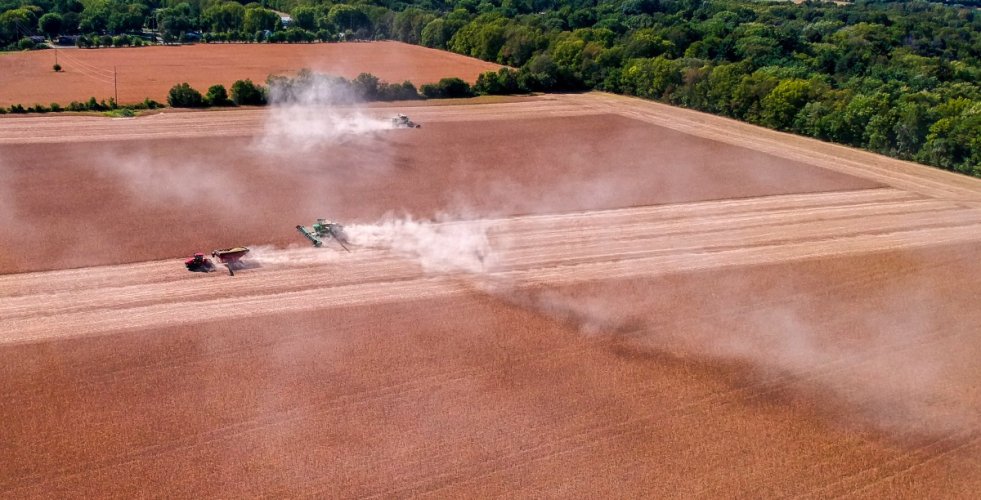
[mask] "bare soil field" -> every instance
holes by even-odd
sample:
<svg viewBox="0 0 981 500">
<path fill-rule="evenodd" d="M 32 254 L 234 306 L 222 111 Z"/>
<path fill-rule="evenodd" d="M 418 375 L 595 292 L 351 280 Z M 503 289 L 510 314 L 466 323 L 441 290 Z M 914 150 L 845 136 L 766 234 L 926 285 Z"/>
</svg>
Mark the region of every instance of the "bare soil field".
<svg viewBox="0 0 981 500">
<path fill-rule="evenodd" d="M 981 484 L 981 340 L 976 294 L 981 287 L 981 181 L 640 100 L 589 94 L 539 97 L 513 102 L 414 107 L 410 116 L 424 127 L 412 130 L 363 129 L 399 110 L 379 107 L 328 117 L 347 124 L 343 134 L 301 114 L 284 123 L 267 110 L 159 115 L 124 121 L 71 117 L 0 120 L 0 393 L 0 495 L 13 497 L 88 496 L 647 496 L 971 497 Z M 239 244 L 252 245 L 252 267 L 236 273 L 187 273 L 178 258 L 191 252 Z M 321 215 L 347 221 L 352 250 L 308 248 L 292 227 Z"/>
<path fill-rule="evenodd" d="M 222 84 L 229 88 L 234 81 L 249 78 L 261 84 L 271 74 L 293 74 L 302 68 L 352 78 L 363 72 L 369 72 L 387 82 L 398 83 L 408 80 L 417 85 L 436 82 L 445 77 L 458 77 L 473 83 L 481 72 L 499 69 L 499 65 L 442 51 L 396 42 L 361 42 L 321 44 L 201 44 L 180 46 L 96 49 L 57 48 L 58 63 L 64 68 L 62 72 L 54 73 L 55 50 L 0 54 L 0 106 L 59 103 L 65 105 L 74 100 L 107 99 L 114 95 L 113 72 L 115 68 L 120 103 L 139 102 L 148 97 L 165 103 L 168 90 L 177 83 L 186 82 L 203 93 L 212 85 Z"/>
</svg>

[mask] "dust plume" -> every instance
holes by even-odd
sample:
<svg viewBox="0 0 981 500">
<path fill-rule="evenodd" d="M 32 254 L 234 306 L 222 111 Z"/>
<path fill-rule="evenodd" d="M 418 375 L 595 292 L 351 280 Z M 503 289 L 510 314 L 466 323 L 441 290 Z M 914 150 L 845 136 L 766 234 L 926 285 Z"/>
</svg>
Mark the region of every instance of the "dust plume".
<svg viewBox="0 0 981 500">
<path fill-rule="evenodd" d="M 133 196 L 142 201 L 160 204 L 179 203 L 185 205 L 203 201 L 207 201 L 222 207 L 237 207 L 244 203 L 245 185 L 225 166 L 203 164 L 192 159 L 176 159 L 143 153 L 125 153 L 118 151 L 103 156 L 93 163 L 99 175 L 121 180 Z"/>
<path fill-rule="evenodd" d="M 451 273 L 476 275 L 486 272 L 494 267 L 496 254 L 488 236 L 489 221 L 479 220 L 449 220 L 433 221 L 415 220 L 410 217 L 389 216 L 374 224 L 353 224 L 345 226 L 346 246 L 358 254 L 368 251 L 386 252 L 395 256 L 418 264 L 423 272 L 436 274 Z M 250 259 L 263 265 L 282 266 L 300 266 L 339 262 L 349 262 L 351 257 L 338 242 L 328 237 L 321 248 L 315 248 L 308 245 L 292 245 L 284 249 L 268 245 L 251 247 Z"/>
<path fill-rule="evenodd" d="M 386 249 L 417 262 L 427 272 L 454 272 L 481 273 L 495 265 L 495 256 L 488 237 L 489 222 L 481 220 L 451 220 L 444 214 L 435 222 L 414 220 L 410 217 L 397 218 L 390 216 L 375 224 L 356 224 L 344 227 L 350 242 L 357 246 Z"/>
<path fill-rule="evenodd" d="M 359 99 L 349 85 L 344 85 L 342 80 L 319 74 L 302 73 L 294 80 L 277 79 L 269 87 L 269 105 L 262 134 L 256 139 L 255 148 L 268 154 L 274 154 L 291 151 L 307 152 L 330 143 L 354 136 L 390 129 L 391 125 L 389 121 L 369 116 L 358 109 Z"/>
<path fill-rule="evenodd" d="M 749 273 L 715 270 L 706 274 L 642 278 L 625 281 L 592 283 L 559 288 L 531 289 L 489 275 L 479 288 L 505 302 L 566 324 L 586 335 L 607 337 L 618 350 L 684 364 L 736 364 L 750 370 L 755 380 L 750 387 L 738 389 L 752 398 L 766 398 L 774 395 L 818 405 L 833 419 L 845 425 L 860 424 L 902 436 L 926 436 L 967 432 L 974 428 L 981 406 L 972 396 L 971 381 L 976 379 L 974 358 L 981 353 L 981 344 L 973 339 L 971 327 L 936 311 L 951 311 L 950 300 L 929 291 L 935 278 L 919 273 L 877 281 L 866 277 L 852 277 L 860 283 L 877 283 L 857 292 L 848 290 L 855 283 L 831 284 L 800 280 L 797 273 L 784 271 L 776 285 L 766 282 L 764 269 Z M 861 293 L 863 304 L 844 293 Z"/>
<path fill-rule="evenodd" d="M 308 245 L 292 245 L 282 249 L 271 245 L 260 245 L 258 246 L 250 246 L 250 251 L 246 260 L 257 263 L 265 267 L 289 267 L 310 266 L 343 262 L 343 255 L 337 252 L 322 248 L 314 248 Z"/>
<path fill-rule="evenodd" d="M 867 277 L 851 275 L 850 280 L 829 283 L 825 278 L 805 280 L 799 272 L 773 271 L 781 276 L 774 285 L 765 269 L 708 272 L 673 276 L 669 271 L 635 279 L 589 282 L 559 287 L 527 286 L 519 276 L 536 271 L 516 266 L 509 256 L 509 234 L 494 230 L 501 220 L 453 218 L 445 214 L 435 221 L 389 216 L 374 224 L 353 224 L 344 228 L 355 252 L 373 248 L 416 262 L 428 274 L 450 273 L 469 284 L 475 292 L 495 297 L 503 302 L 553 319 L 592 337 L 608 337 L 611 346 L 685 364 L 738 364 L 753 372 L 753 395 L 782 394 L 823 406 L 832 418 L 845 425 L 860 424 L 899 435 L 931 435 L 967 430 L 978 409 L 965 402 L 960 380 L 972 380 L 962 372 L 971 362 L 953 359 L 945 349 L 945 332 L 958 331 L 957 321 L 936 316 L 941 297 L 915 288 L 924 284 L 917 274 L 879 281 L 873 269 Z M 870 304 L 859 307 L 843 293 L 860 293 Z M 853 292 L 854 284 L 879 283 L 865 292 Z M 345 255 L 336 250 L 321 258 L 330 259 Z M 914 270 L 919 264 L 911 257 L 907 257 Z"/>
</svg>

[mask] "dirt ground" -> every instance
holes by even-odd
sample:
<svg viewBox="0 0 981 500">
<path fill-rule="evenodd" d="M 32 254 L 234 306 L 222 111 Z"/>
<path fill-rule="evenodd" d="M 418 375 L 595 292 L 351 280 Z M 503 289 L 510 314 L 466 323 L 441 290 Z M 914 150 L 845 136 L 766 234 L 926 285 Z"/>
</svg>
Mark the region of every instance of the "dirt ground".
<svg viewBox="0 0 981 500">
<path fill-rule="evenodd" d="M 288 136 L 268 133 L 268 110 L 160 115 L 122 122 L 78 117 L 7 119 L 0 128 L 0 256 L 0 443 L 0 493 L 11 496 L 412 496 L 784 496 L 971 497 L 981 484 L 980 314 L 974 298 L 981 282 L 981 182 L 939 171 L 673 108 L 599 94 L 540 97 L 514 102 L 412 108 L 423 128 L 336 135 L 308 122 Z M 253 246 L 253 266 L 235 274 L 187 274 L 178 258 L 193 251 L 240 244 Z M 351 251 L 309 248 L 292 227 L 321 215 L 350 222 Z M 397 108 L 372 108 L 361 118 L 387 118 Z M 204 137 L 186 138 L 191 122 Z"/>
<path fill-rule="evenodd" d="M 368 72 L 392 84 L 408 80 L 419 86 L 426 83 L 434 83 L 445 77 L 458 77 L 473 83 L 481 72 L 499 69 L 499 65 L 442 51 L 396 42 L 360 42 L 321 44 L 206 44 L 133 48 L 85 49 L 65 48 L 61 49 L 0 54 L 0 106 L 59 103 L 63 106 L 74 100 L 83 101 L 93 97 L 105 100 L 114 95 L 114 68 L 116 89 L 121 103 L 139 102 L 148 97 L 165 103 L 168 90 L 177 83 L 186 82 L 203 93 L 212 85 L 222 84 L 229 88 L 234 81 L 249 78 L 258 83 L 264 82 L 270 74 L 293 74 L 302 68 L 352 78 L 363 72 Z M 52 69 L 56 54 L 63 71 L 56 74 Z"/>
</svg>

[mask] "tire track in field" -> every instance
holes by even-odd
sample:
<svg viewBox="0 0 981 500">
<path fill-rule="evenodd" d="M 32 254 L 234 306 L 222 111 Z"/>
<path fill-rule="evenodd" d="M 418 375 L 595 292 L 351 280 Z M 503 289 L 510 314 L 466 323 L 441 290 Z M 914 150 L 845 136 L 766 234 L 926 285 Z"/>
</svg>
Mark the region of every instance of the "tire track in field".
<svg viewBox="0 0 981 500">
<path fill-rule="evenodd" d="M 867 204 L 912 202 L 923 199 L 909 193 L 889 188 L 827 193 L 816 193 L 768 196 L 764 197 L 607 210 L 602 212 L 578 212 L 561 214 L 524 216 L 519 219 L 488 220 L 491 235 L 518 231 L 524 225 L 538 230 L 527 237 L 544 234 L 552 224 L 568 227 L 579 224 L 584 217 L 604 216 L 606 225 L 623 225 L 640 220 L 652 222 L 686 219 L 700 220 L 710 216 L 733 215 L 780 210 L 858 206 Z M 73 291 L 113 286 L 142 285 L 172 281 L 180 278 L 190 279 L 188 274 L 172 260 L 14 274 L 0 275 L 0 298 L 63 291 Z M 324 256 L 324 263 L 342 263 L 355 258 L 359 266 L 364 262 L 372 262 L 384 256 L 383 252 L 363 248 L 354 255 L 337 255 L 335 260 Z M 313 254 L 308 246 L 277 251 L 289 257 L 306 258 Z"/>
<path fill-rule="evenodd" d="M 182 113 L 160 113 L 129 120 L 113 120 L 99 117 L 83 116 L 29 117 L 5 120 L 0 131 L 0 144 L 33 144 L 87 141 L 112 141 L 159 138 L 237 137 L 254 135 L 263 131 L 271 108 Z M 499 120 L 511 120 L 520 118 L 565 117 L 592 115 L 594 111 L 560 99 L 543 98 L 520 102 L 460 104 L 445 106 L 415 106 L 411 110 L 413 120 L 421 123 Z M 355 113 L 379 119 L 387 119 L 405 108 L 394 106 L 375 106 L 369 107 L 333 106 L 333 111 L 340 113 Z"/>
<path fill-rule="evenodd" d="M 450 370 L 439 371 L 392 384 L 373 387 L 367 390 L 342 394 L 302 405 L 295 405 L 281 411 L 271 411 L 223 427 L 213 428 L 167 442 L 154 444 L 128 453 L 120 454 L 101 460 L 81 462 L 54 471 L 18 477 L 7 483 L 0 483 L 0 493 L 9 493 L 88 473 L 117 467 L 145 459 L 201 447 L 214 442 L 261 431 L 269 427 L 281 426 L 293 423 L 298 420 L 314 418 L 321 414 L 335 412 L 342 408 L 348 410 L 353 406 L 362 406 L 383 399 L 395 401 L 408 399 L 421 391 L 436 391 L 459 380 L 480 377 L 489 378 L 495 376 L 499 360 L 490 360 L 481 364 Z M 514 366 L 575 357 L 584 350 L 602 340 L 596 339 L 584 339 L 578 343 L 551 348 L 545 351 L 530 352 L 522 356 L 510 358 L 509 363 Z"/>
<path fill-rule="evenodd" d="M 589 262 L 596 260 L 622 260 L 633 255 L 653 254 L 652 248 L 664 248 L 663 252 L 717 248 L 753 240 L 744 234 L 749 230 L 763 226 L 780 233 L 784 226 L 810 222 L 831 226 L 830 232 L 848 236 L 849 232 L 828 222 L 843 218 L 849 213 L 856 216 L 869 212 L 866 222 L 875 226 L 879 216 L 874 205 L 866 209 L 845 207 L 846 214 L 839 215 L 833 210 L 783 212 L 740 219 L 734 217 L 702 218 L 693 223 L 659 224 L 655 223 L 611 224 L 599 220 L 588 228 L 591 238 L 570 242 L 570 233 L 576 230 L 556 223 L 549 229 L 536 232 L 513 224 L 498 231 L 504 236 L 511 236 L 502 263 L 508 270 Z M 367 256 L 359 252 L 355 262 L 330 276 L 329 282 L 332 286 L 373 281 L 371 276 L 383 276 L 390 281 L 422 277 L 422 271 L 410 262 L 398 262 L 379 252 L 370 252 Z M 112 287 L 115 305 L 131 307 L 155 303 L 209 298 L 221 294 L 224 282 L 213 280 L 204 285 L 181 294 L 163 294 L 159 287 L 149 287 L 144 283 Z M 108 299 L 103 288 L 85 288 L 77 285 L 69 292 L 43 294 L 51 305 L 42 312 L 47 315 L 64 314 L 104 308 Z M 257 281 L 264 288 L 284 292 L 307 289 L 322 285 L 324 279 L 313 270 L 300 278 L 293 273 L 240 274 L 247 288 Z M 0 305 L 0 315 L 8 320 L 23 316 L 37 316 L 38 294 L 5 298 Z M 928 221 L 946 220 L 951 217 L 948 213 L 928 214 L 924 212 L 947 208 L 929 206 L 939 202 L 923 201 L 918 215 L 929 216 Z M 900 222 L 912 228 L 926 227 L 913 218 L 913 204 L 900 204 L 907 209 Z M 547 247 L 562 249 L 557 257 L 542 250 Z M 575 254 L 576 258 L 563 258 L 562 254 Z M 887 206 L 881 210 L 889 215 L 891 207 Z M 883 230 L 887 225 L 880 223 L 877 230 Z M 617 248 L 617 253 L 610 253 L 611 246 Z M 736 233 L 733 227 L 746 228 Z M 319 251 L 311 249 L 308 253 L 314 254 Z M 725 235 L 725 240 L 719 240 L 719 235 Z M 726 245 L 715 241 L 730 241 Z"/>
<path fill-rule="evenodd" d="M 174 312 L 193 302 L 203 319 L 236 318 L 273 312 L 282 306 L 287 311 L 300 311 L 333 306 L 396 301 L 414 297 L 436 297 L 469 292 L 464 281 L 521 286 L 562 284 L 790 260 L 934 245 L 943 242 L 976 241 L 981 233 L 981 210 L 952 207 L 929 199 L 779 210 L 768 204 L 763 210 L 678 219 L 669 217 L 658 207 L 589 212 L 570 216 L 514 218 L 490 222 L 497 239 L 506 239 L 496 263 L 486 272 L 468 276 L 427 274 L 409 257 L 378 250 L 355 251 L 340 267 L 332 255 L 323 266 L 273 267 L 240 273 L 233 281 L 222 276 L 195 276 L 188 273 L 172 281 L 158 281 L 154 275 L 167 261 L 118 266 L 128 281 L 123 287 L 114 285 L 117 266 L 8 276 L 0 280 L 0 330 L 5 332 L 0 341 L 20 342 L 67 335 L 83 335 L 126 329 L 194 322 Z M 49 274 L 62 290 L 50 293 L 15 295 L 20 282 L 35 290 L 41 289 Z M 172 264 L 167 274 L 181 273 L 179 266 Z M 106 315 L 106 311 L 127 311 L 123 314 Z M 320 255 L 316 249 L 307 249 L 310 255 Z M 711 212 L 718 208 L 702 203 Z"/>
<path fill-rule="evenodd" d="M 787 373 L 774 379 L 734 387 L 728 390 L 704 394 L 671 408 L 658 410 L 600 426 L 577 426 L 557 432 L 563 437 L 552 441 L 540 441 L 536 446 L 526 447 L 513 453 L 496 457 L 488 462 L 466 464 L 445 473 L 420 479 L 410 485 L 390 488 L 368 494 L 369 498 L 414 496 L 421 494 L 431 495 L 450 487 L 459 487 L 502 472 L 528 466 L 532 463 L 547 461 L 557 456 L 572 453 L 607 442 L 644 432 L 646 428 L 638 424 L 667 416 L 679 418 L 695 418 L 699 416 L 690 410 L 697 408 L 709 409 L 718 408 L 735 400 L 742 401 L 754 399 L 792 385 L 814 380 L 824 373 L 840 369 L 839 364 L 853 369 L 857 364 L 867 363 L 882 355 L 921 347 L 922 341 L 910 341 L 878 346 L 875 351 L 832 361 L 802 372 Z M 957 443 L 953 450 L 973 445 L 981 436 L 975 431 L 949 431 L 910 452 L 896 455 L 886 463 L 902 463 L 910 453 L 916 454 L 935 447 L 937 443 Z M 933 460 L 951 451 L 948 447 L 944 447 L 937 453 L 928 453 L 924 461 Z M 947 341 L 968 335 L 963 332 L 929 340 L 930 342 Z M 643 387 L 625 393 L 630 398 L 644 393 Z M 313 495 L 322 494 L 327 490 L 316 490 Z M 406 483 L 403 479 L 392 483 Z"/>
</svg>

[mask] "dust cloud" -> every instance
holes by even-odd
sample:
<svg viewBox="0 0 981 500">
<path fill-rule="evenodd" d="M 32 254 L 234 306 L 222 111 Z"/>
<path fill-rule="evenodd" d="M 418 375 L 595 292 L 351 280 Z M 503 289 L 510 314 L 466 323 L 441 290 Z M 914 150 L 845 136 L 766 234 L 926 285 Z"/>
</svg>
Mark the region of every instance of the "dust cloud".
<svg viewBox="0 0 981 500">
<path fill-rule="evenodd" d="M 977 342 L 957 342 L 969 328 L 936 312 L 951 309 L 935 294 L 923 291 L 927 283 L 884 283 L 868 290 L 866 305 L 836 294 L 837 287 L 794 283 L 794 273 L 784 273 L 785 287 L 778 293 L 766 291 L 759 282 L 718 270 L 710 277 L 664 281 L 651 277 L 624 283 L 576 286 L 571 289 L 529 290 L 500 279 L 485 280 L 481 289 L 509 304 L 559 321 L 586 335 L 607 337 L 611 344 L 637 354 L 684 364 L 733 364 L 749 369 L 754 381 L 739 391 L 755 398 L 777 393 L 819 405 L 838 424 L 865 426 L 899 436 L 931 436 L 972 432 L 981 413 L 981 404 L 970 396 L 974 359 L 981 353 Z"/>
<path fill-rule="evenodd" d="M 776 287 L 759 281 L 767 271 L 762 268 L 747 275 L 720 270 L 698 277 L 679 276 L 664 282 L 671 270 L 623 283 L 592 283 L 560 288 L 528 288 L 514 278 L 516 269 L 508 265 L 508 235 L 494 232 L 499 219 L 461 219 L 445 215 L 435 222 L 390 216 L 374 224 L 355 224 L 345 228 L 354 246 L 381 249 L 417 263 L 428 273 L 450 273 L 471 285 L 474 291 L 565 324 L 588 336 L 601 337 L 656 359 L 672 359 L 682 363 L 735 363 L 751 370 L 759 394 L 782 393 L 818 404 L 826 403 L 828 413 L 841 424 L 866 426 L 897 435 L 932 435 L 970 431 L 981 409 L 964 396 L 963 380 L 972 380 L 964 371 L 973 365 L 968 359 L 954 359 L 947 347 L 946 332 L 959 332 L 956 318 L 941 318 L 942 301 L 915 272 L 898 279 L 882 279 L 874 286 L 869 283 L 880 275 L 834 280 L 805 281 L 795 272 L 781 272 Z M 869 304 L 856 303 L 849 290 L 854 286 L 869 287 L 863 295 Z M 906 255 L 910 269 L 930 266 Z"/>
<path fill-rule="evenodd" d="M 194 161 L 163 158 L 144 153 L 126 153 L 116 152 L 104 155 L 93 163 L 98 174 L 121 181 L 134 197 L 145 202 L 160 204 L 176 203 L 186 205 L 206 200 L 217 206 L 224 207 L 238 207 L 245 203 L 245 186 L 234 174 L 232 170 L 214 165 L 204 164 Z"/>
<path fill-rule="evenodd" d="M 355 245 L 389 250 L 396 254 L 417 261 L 426 272 L 450 272 L 481 273 L 493 267 L 496 255 L 488 237 L 489 222 L 482 220 L 452 220 L 444 214 L 435 221 L 419 221 L 408 217 L 398 218 L 390 216 L 375 224 L 356 224 L 344 227 L 350 242 Z"/>
<path fill-rule="evenodd" d="M 348 137 L 391 129 L 390 121 L 369 116 L 359 109 L 359 100 L 349 86 L 343 85 L 336 79 L 325 75 L 305 74 L 290 83 L 270 86 L 268 99 L 270 104 L 262 134 L 256 138 L 255 148 L 268 154 L 275 154 L 287 151 L 307 152 Z"/>
<path fill-rule="evenodd" d="M 344 262 L 343 255 L 328 249 L 314 248 L 308 245 L 302 245 L 296 244 L 283 249 L 270 245 L 262 245 L 250 246 L 248 257 L 249 262 L 255 262 L 265 267 L 280 267 L 311 266 Z"/>
</svg>

